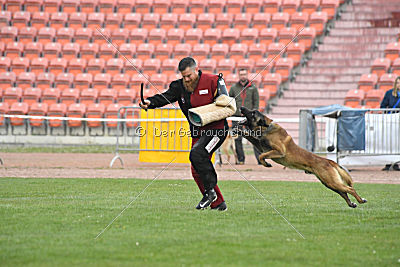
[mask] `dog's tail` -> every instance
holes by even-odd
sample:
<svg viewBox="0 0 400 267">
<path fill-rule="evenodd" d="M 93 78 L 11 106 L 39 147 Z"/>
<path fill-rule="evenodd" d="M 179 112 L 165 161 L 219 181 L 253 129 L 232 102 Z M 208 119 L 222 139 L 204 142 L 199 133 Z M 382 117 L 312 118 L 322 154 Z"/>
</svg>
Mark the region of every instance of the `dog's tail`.
<svg viewBox="0 0 400 267">
<path fill-rule="evenodd" d="M 347 170 L 346 170 L 341 166 L 334 162 L 333 162 L 335 166 L 334 166 L 336 170 L 337 170 L 340 175 L 342 179 L 348 186 L 352 187 L 353 185 L 353 181 L 350 175 Z"/>
</svg>

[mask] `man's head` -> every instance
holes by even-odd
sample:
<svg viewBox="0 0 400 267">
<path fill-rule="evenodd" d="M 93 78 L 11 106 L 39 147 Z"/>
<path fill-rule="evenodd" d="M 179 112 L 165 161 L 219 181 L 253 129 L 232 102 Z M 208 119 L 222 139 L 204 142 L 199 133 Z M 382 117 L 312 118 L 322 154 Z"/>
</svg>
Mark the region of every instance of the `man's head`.
<svg viewBox="0 0 400 267">
<path fill-rule="evenodd" d="M 239 79 L 242 84 L 246 83 L 248 80 L 248 73 L 247 69 L 240 69 L 239 72 Z"/>
<path fill-rule="evenodd" d="M 182 59 L 179 63 L 178 69 L 181 73 L 183 80 L 184 85 L 187 91 L 192 92 L 193 92 L 197 85 L 199 79 L 198 72 L 198 68 L 196 62 L 193 58 L 189 57 L 187 57 Z"/>
</svg>

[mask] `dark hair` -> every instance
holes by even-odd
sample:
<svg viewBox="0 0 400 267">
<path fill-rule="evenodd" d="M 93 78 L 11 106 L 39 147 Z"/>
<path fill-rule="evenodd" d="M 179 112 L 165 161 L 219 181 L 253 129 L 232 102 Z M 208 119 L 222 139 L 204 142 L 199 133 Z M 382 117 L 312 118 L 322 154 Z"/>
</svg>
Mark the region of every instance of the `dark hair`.
<svg viewBox="0 0 400 267">
<path fill-rule="evenodd" d="M 180 72 L 184 71 L 187 67 L 194 68 L 192 67 L 196 67 L 196 64 L 197 65 L 195 60 L 191 57 L 186 57 L 182 59 L 179 63 L 178 69 Z"/>
<path fill-rule="evenodd" d="M 244 68 L 240 68 L 238 72 L 239 73 L 242 71 L 246 71 L 246 73 L 248 73 L 248 69 Z"/>
</svg>

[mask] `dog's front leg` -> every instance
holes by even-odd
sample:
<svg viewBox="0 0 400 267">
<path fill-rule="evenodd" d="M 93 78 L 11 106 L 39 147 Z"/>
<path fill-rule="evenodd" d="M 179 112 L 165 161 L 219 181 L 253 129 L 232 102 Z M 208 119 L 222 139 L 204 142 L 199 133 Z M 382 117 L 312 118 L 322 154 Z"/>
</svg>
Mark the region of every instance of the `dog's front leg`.
<svg viewBox="0 0 400 267">
<path fill-rule="evenodd" d="M 277 150 L 270 150 L 270 151 L 263 153 L 259 156 L 259 159 L 262 165 L 266 167 L 270 167 L 270 164 L 265 161 L 267 159 L 281 158 L 285 157 L 285 154 Z"/>
</svg>

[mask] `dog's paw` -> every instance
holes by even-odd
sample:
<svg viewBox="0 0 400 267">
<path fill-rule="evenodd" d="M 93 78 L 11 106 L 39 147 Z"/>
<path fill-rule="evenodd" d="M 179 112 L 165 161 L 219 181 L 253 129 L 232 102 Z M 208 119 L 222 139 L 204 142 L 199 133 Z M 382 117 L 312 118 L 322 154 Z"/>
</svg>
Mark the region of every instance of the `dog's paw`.
<svg viewBox="0 0 400 267">
<path fill-rule="evenodd" d="M 263 166 L 268 168 L 272 167 L 272 165 L 264 160 L 261 160 L 260 162 Z"/>
<path fill-rule="evenodd" d="M 362 203 L 367 203 L 367 200 L 363 198 L 362 199 Z"/>
<path fill-rule="evenodd" d="M 356 206 L 358 205 L 352 202 L 349 206 L 349 207 L 354 208 L 358 207 Z"/>
</svg>

